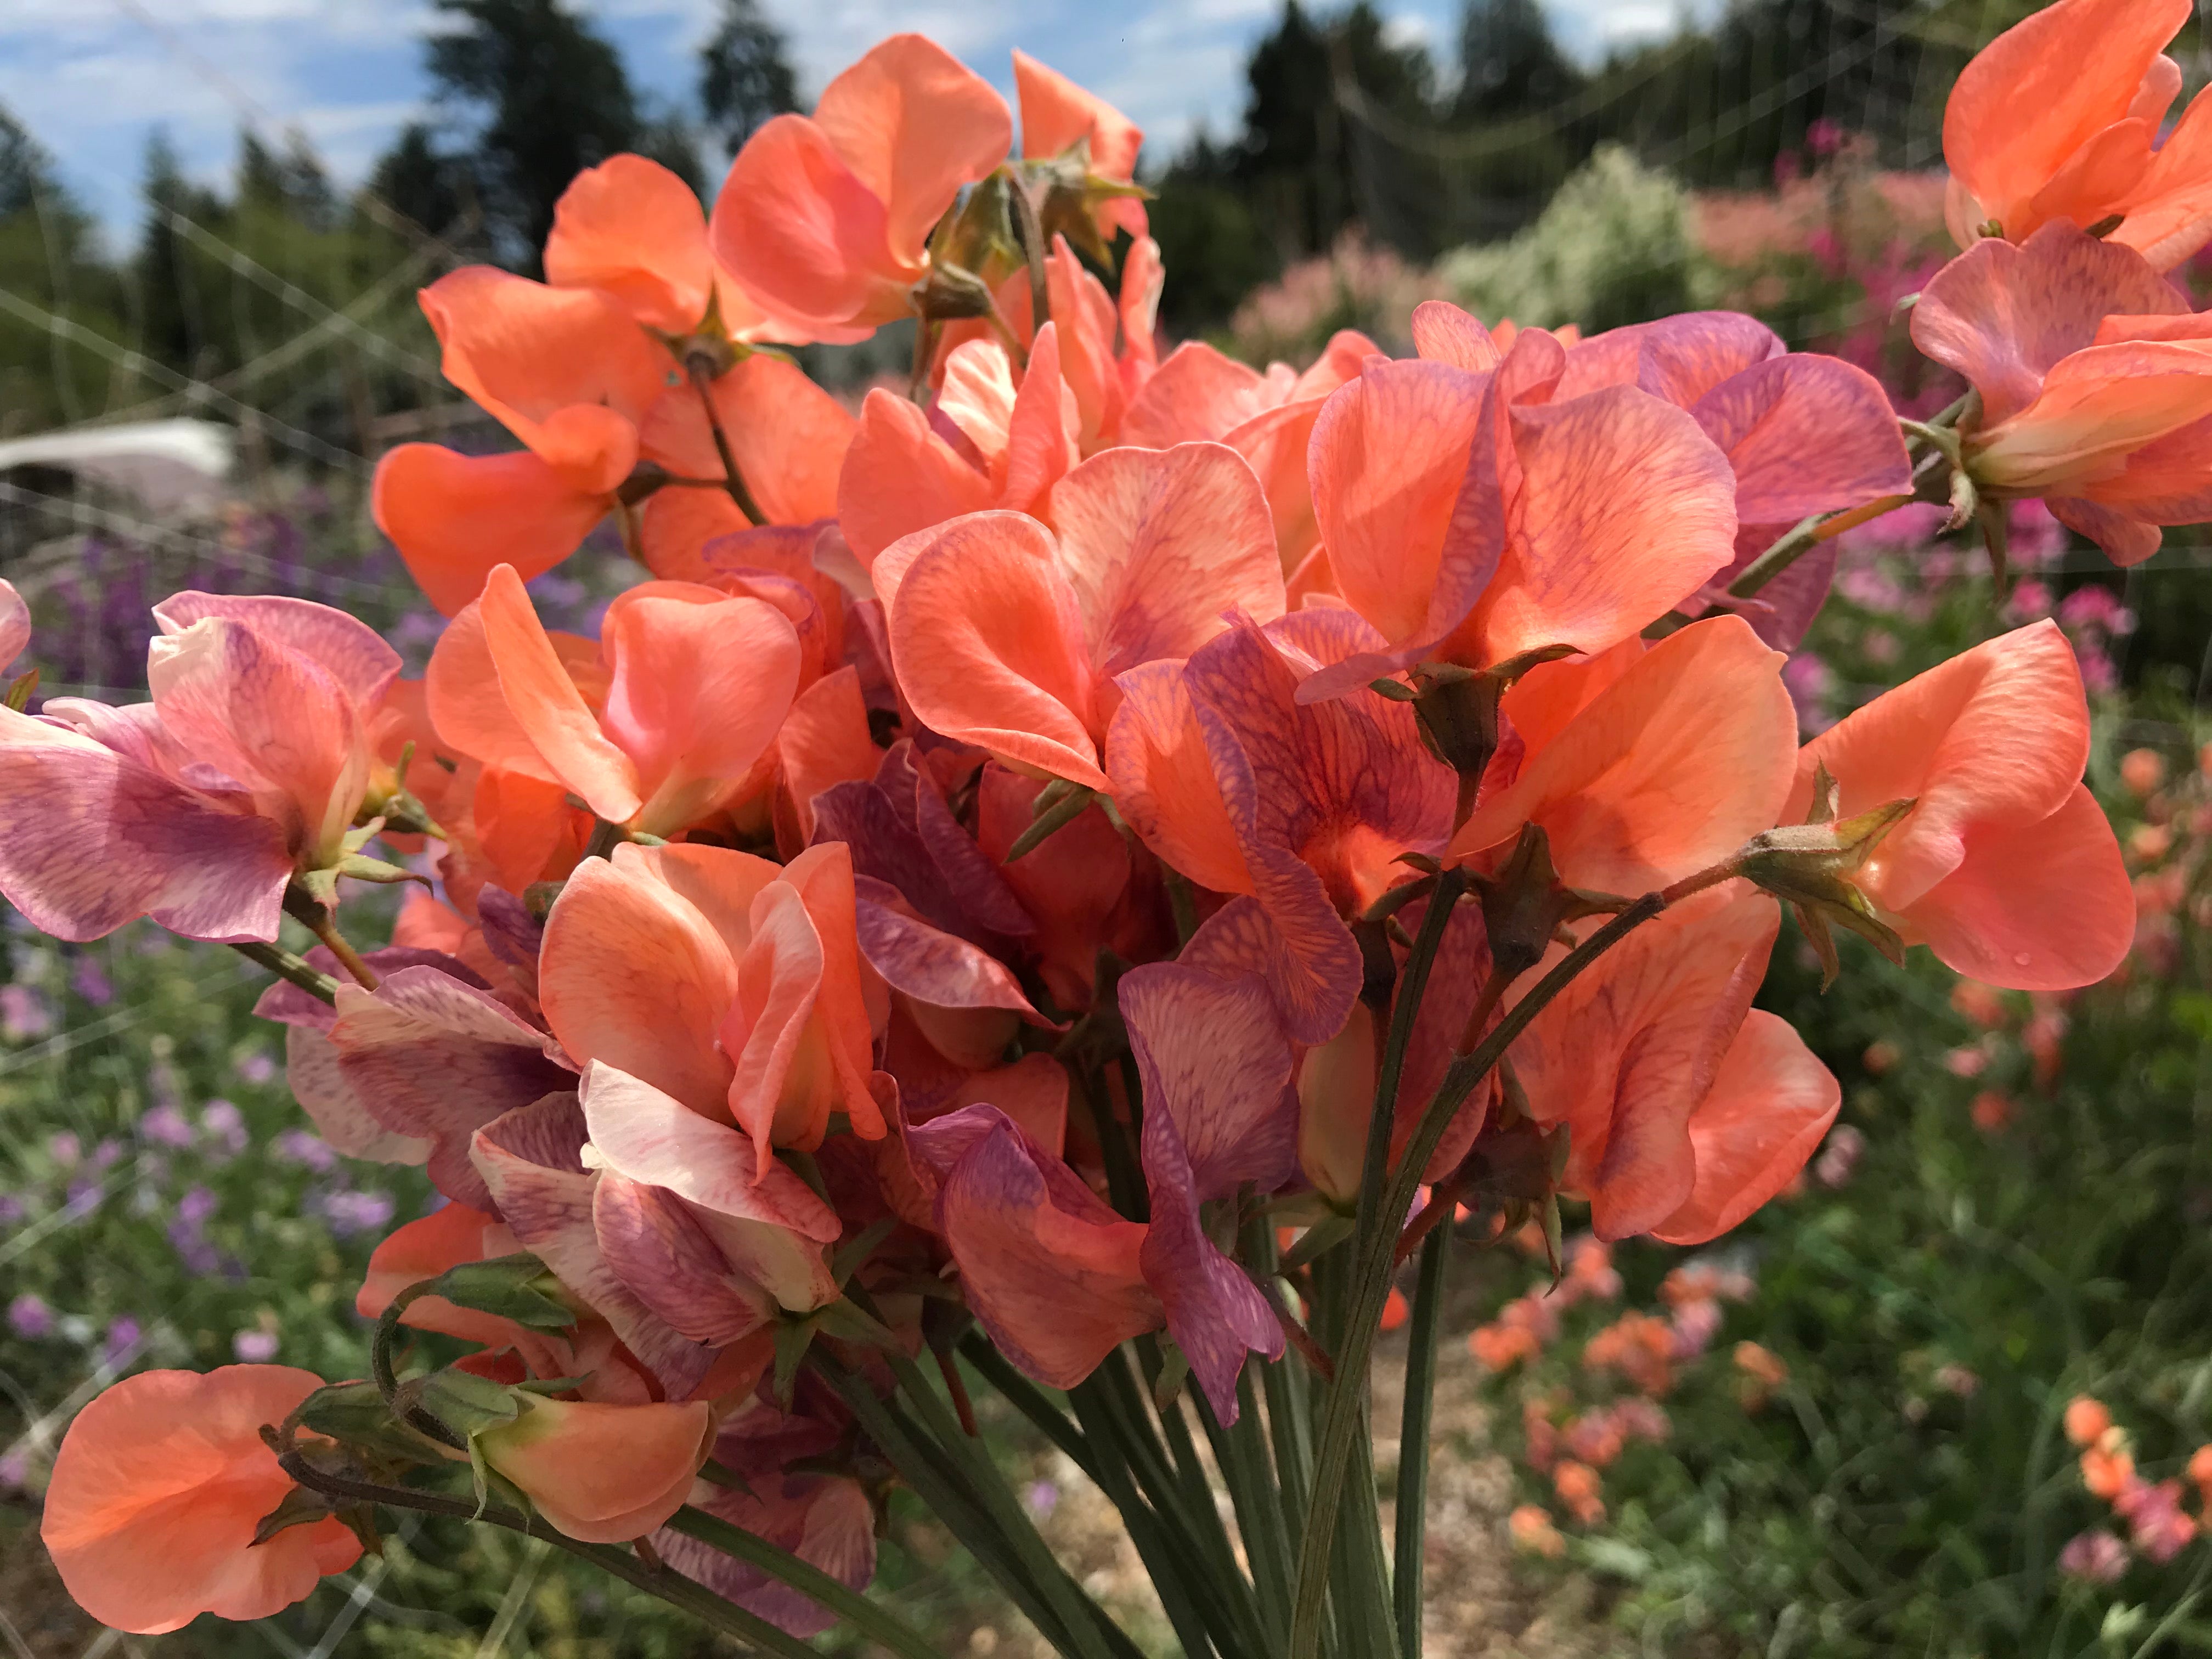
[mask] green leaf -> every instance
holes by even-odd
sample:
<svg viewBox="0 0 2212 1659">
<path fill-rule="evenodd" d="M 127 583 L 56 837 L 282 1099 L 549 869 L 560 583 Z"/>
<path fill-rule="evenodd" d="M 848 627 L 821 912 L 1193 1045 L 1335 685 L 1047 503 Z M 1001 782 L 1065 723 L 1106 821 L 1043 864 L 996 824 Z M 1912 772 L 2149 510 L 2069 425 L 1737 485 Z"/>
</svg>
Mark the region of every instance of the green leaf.
<svg viewBox="0 0 2212 1659">
<path fill-rule="evenodd" d="M 576 1313 L 557 1293 L 558 1283 L 536 1256 L 526 1253 L 459 1265 L 434 1280 L 422 1293 L 440 1297 L 456 1306 L 493 1314 L 533 1329 L 553 1330 L 568 1328 L 575 1323 Z"/>
<path fill-rule="evenodd" d="M 281 1503 L 258 1522 L 251 1543 L 258 1546 L 292 1527 L 315 1522 L 329 1517 L 336 1510 L 326 1497 L 296 1486 L 286 1494 Z"/>
</svg>

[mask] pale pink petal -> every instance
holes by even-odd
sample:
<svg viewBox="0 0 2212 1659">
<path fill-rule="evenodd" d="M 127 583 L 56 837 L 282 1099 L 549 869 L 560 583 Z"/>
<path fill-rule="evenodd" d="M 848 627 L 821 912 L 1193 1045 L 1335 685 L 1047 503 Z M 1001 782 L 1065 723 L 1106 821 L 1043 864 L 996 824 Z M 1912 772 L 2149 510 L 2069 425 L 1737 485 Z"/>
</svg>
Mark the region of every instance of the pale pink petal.
<svg viewBox="0 0 2212 1659">
<path fill-rule="evenodd" d="M 1164 449 L 1183 442 L 1218 439 L 1278 399 L 1270 399 L 1261 374 L 1202 342 L 1192 341 L 1177 347 L 1157 368 L 1121 418 L 1121 442 L 1145 448 Z"/>
<path fill-rule="evenodd" d="M 1486 373 L 1498 368 L 1504 356 L 1486 327 L 1461 307 L 1445 301 L 1431 300 L 1414 307 L 1411 325 L 1416 351 L 1422 359 L 1444 362 L 1472 373 Z"/>
</svg>

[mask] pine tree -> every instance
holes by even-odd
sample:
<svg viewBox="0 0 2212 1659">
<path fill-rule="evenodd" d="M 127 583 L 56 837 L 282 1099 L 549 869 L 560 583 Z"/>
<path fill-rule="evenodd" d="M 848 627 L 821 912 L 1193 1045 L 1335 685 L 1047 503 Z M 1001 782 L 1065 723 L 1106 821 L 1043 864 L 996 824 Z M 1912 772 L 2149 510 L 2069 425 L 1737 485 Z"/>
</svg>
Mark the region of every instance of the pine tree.
<svg viewBox="0 0 2212 1659">
<path fill-rule="evenodd" d="M 796 79 L 788 59 L 787 44 L 781 30 L 763 14 L 757 0 L 724 0 L 720 22 L 700 53 L 699 99 L 707 125 L 732 155 L 768 118 L 798 110 Z"/>
</svg>

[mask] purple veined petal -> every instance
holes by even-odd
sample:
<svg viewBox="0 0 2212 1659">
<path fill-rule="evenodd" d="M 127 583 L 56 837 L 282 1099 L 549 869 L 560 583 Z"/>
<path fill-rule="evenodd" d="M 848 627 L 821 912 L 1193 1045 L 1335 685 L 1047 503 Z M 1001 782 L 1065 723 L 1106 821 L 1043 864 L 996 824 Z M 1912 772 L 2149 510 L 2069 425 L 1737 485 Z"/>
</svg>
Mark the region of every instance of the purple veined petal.
<svg viewBox="0 0 2212 1659">
<path fill-rule="evenodd" d="M 1030 1004 L 1012 969 L 974 944 L 939 929 L 908 912 L 896 890 L 865 876 L 855 878 L 857 934 L 860 950 L 887 985 L 920 1001 L 946 1008 L 998 1008 L 1016 1012 L 1032 1024 L 1056 1030 Z"/>
<path fill-rule="evenodd" d="M 766 1326 L 775 1316 L 777 1303 L 762 1286 L 737 1274 L 690 1207 L 672 1194 L 602 1170 L 592 1201 L 592 1221 L 600 1252 L 611 1270 L 655 1316 L 689 1340 L 717 1348 L 738 1340 Z"/>
<path fill-rule="evenodd" d="M 1146 1120 L 1162 1113 L 1174 1120 L 1185 1161 L 1183 1168 L 1199 1200 L 1219 1197 L 1248 1180 L 1267 1193 L 1284 1184 L 1297 1170 L 1297 1104 L 1291 1091 L 1292 1052 L 1273 999 L 1263 981 L 1250 973 L 1224 977 L 1178 963 L 1158 963 L 1133 969 L 1120 981 L 1118 1000 L 1141 1077 Z"/>
<path fill-rule="evenodd" d="M 918 911 L 940 928 L 968 937 L 977 930 L 944 888 L 934 861 L 917 832 L 901 821 L 891 796 L 878 784 L 847 781 L 835 785 L 815 796 L 815 842 L 843 842 L 850 849 L 856 877 L 872 878 L 897 890 Z"/>
<path fill-rule="evenodd" d="M 702 1116 L 656 1088 L 597 1060 L 586 1066 L 580 1092 L 592 1145 L 603 1166 L 639 1182 L 665 1188 L 706 1210 L 738 1218 L 775 1224 L 819 1243 L 835 1243 L 842 1230 L 836 1214 L 799 1177 L 777 1159 L 760 1166 L 750 1139 L 733 1127 Z"/>
<path fill-rule="evenodd" d="M 398 655 L 374 630 L 346 612 L 307 600 L 279 596 L 232 596 L 184 591 L 155 605 L 152 611 L 164 635 L 178 635 L 204 618 L 217 617 L 245 624 L 279 645 L 323 666 L 365 714 L 374 711 L 404 665 Z"/>
<path fill-rule="evenodd" d="M 1729 610 L 1742 617 L 1763 641 L 1780 651 L 1795 651 L 1823 606 L 1833 584 L 1840 555 L 1840 542 L 1832 540 L 1814 546 L 1748 599 L 1736 599 L 1727 596 L 1727 587 L 1766 549 L 1793 526 L 1790 524 L 1746 525 L 1738 531 L 1735 560 L 1711 580 L 1699 597 L 1709 608 Z M 1694 600 L 1682 608 L 1693 615 L 1698 607 Z"/>
<path fill-rule="evenodd" d="M 1880 384 L 1863 371 L 1838 358 L 1795 353 L 1759 362 L 1716 384 L 1691 406 L 1692 416 L 1729 458 L 1736 475 L 1738 521 L 1745 525 L 1791 524 L 1814 514 L 1845 510 L 1882 497 L 1911 492 L 1911 470 L 1894 413 Z"/>
<path fill-rule="evenodd" d="M 586 1128 L 574 1093 L 560 1093 L 518 1108 L 484 1127 L 471 1139 L 470 1157 L 493 1204 L 520 1243 L 539 1257 L 567 1288 L 605 1320 L 635 1357 L 659 1377 L 671 1400 L 686 1399 L 704 1376 L 714 1358 L 714 1351 L 680 1334 L 656 1315 L 613 1270 L 600 1250 L 593 1219 L 593 1196 L 601 1175 L 584 1170 L 579 1158 Z"/>
<path fill-rule="evenodd" d="M 28 644 L 32 630 L 31 618 L 27 605 L 12 584 L 0 579 L 0 672 L 10 668 Z"/>
<path fill-rule="evenodd" d="M 1247 1353 L 1257 1352 L 1274 1359 L 1285 1352 L 1285 1333 L 1259 1287 L 1208 1238 L 1200 1221 L 1199 1193 L 1180 1134 L 1170 1113 L 1147 1109 L 1141 1150 L 1152 1215 L 1139 1250 L 1140 1270 L 1162 1302 L 1167 1328 L 1190 1364 L 1192 1373 L 1221 1422 L 1234 1425 L 1239 1412 L 1237 1382 Z"/>
<path fill-rule="evenodd" d="M 325 1141 L 337 1152 L 369 1162 L 419 1167 L 429 1161 L 433 1141 L 392 1131 L 380 1122 L 345 1078 L 337 1046 L 311 1023 L 293 1024 L 286 1034 L 287 1081 L 296 1100 Z"/>
<path fill-rule="evenodd" d="M 1456 908 L 1446 927 L 1412 1032 L 1398 1092 L 1392 1138 L 1393 1157 L 1401 1152 L 1419 1125 L 1429 1101 L 1441 1084 L 1491 968 L 1486 929 L 1478 908 L 1464 905 Z M 1433 1153 L 1428 1169 L 1429 1179 L 1439 1178 L 1461 1161 L 1485 1122 L 1493 1091 L 1486 1082 L 1462 1103 Z M 1425 904 L 1416 903 L 1401 914 L 1407 928 L 1417 933 L 1425 915 Z"/>
<path fill-rule="evenodd" d="M 477 908 L 486 945 L 497 959 L 526 977 L 524 981 L 533 986 L 545 931 L 544 921 L 532 915 L 521 898 L 495 885 L 487 884 L 478 891 Z"/>
<path fill-rule="evenodd" d="M 1566 374 L 1553 395 L 1559 400 L 1615 384 L 1631 384 L 1686 410 L 1722 381 L 1759 362 L 1781 356 L 1787 348 L 1772 331 L 1749 316 L 1727 312 L 1690 313 L 1612 331 L 1580 343 L 1569 351 Z"/>
<path fill-rule="evenodd" d="M 939 1230 L 957 1264 L 968 1304 L 999 1348 L 1024 1373 L 1050 1387 L 1070 1387 L 1085 1378 L 1119 1343 L 1158 1327 L 1164 1316 L 1158 1297 L 1144 1279 L 1138 1260 L 1147 1228 L 1115 1214 L 1056 1159 L 1044 1160 L 1008 1119 L 981 1106 L 939 1120 L 932 1129 L 975 1113 L 982 1128 L 945 1176 L 936 1198 Z M 1059 1182 L 1048 1173 L 1055 1164 L 1066 1176 Z"/>
<path fill-rule="evenodd" d="M 857 1591 L 872 1580 L 876 1561 L 875 1515 L 868 1496 L 857 1482 L 842 1477 L 786 1474 L 775 1469 L 746 1477 L 750 1492 L 715 1486 L 698 1504 L 709 1514 L 778 1546 Z M 803 1641 L 830 1627 L 836 1619 L 817 1603 L 762 1571 L 681 1534 L 665 1529 L 653 1534 L 655 1549 L 670 1566 Z"/>
<path fill-rule="evenodd" d="M 337 1018 L 334 1006 L 287 981 L 278 980 L 267 986 L 253 1007 L 254 1017 L 289 1025 L 306 1025 L 325 1032 Z M 363 953 L 363 960 L 381 979 L 407 967 L 429 966 L 477 989 L 489 990 L 489 984 L 458 958 L 441 951 L 417 947 L 389 946 Z M 325 974 L 343 981 L 347 974 L 326 946 L 317 945 L 306 952 L 305 961 Z"/>
<path fill-rule="evenodd" d="M 1035 923 L 996 867 L 954 817 L 930 775 L 908 764 L 913 776 L 914 828 L 955 903 L 979 927 L 988 933 L 1022 938 L 1035 932 Z M 879 770 L 879 780 L 890 770 L 889 758 Z"/>
<path fill-rule="evenodd" d="M 66 726 L 0 708 L 0 892 L 41 932 L 75 943 L 97 939 L 143 915 L 186 938 L 223 943 L 273 940 L 280 926 L 282 893 L 293 868 L 282 830 L 270 820 L 233 811 Z"/>
<path fill-rule="evenodd" d="M 345 1082 L 386 1127 L 432 1142 L 428 1170 L 433 1182 L 448 1198 L 479 1209 L 494 1206 L 469 1157 L 473 1133 L 518 1107 L 574 1085 L 573 1069 L 561 1063 L 557 1044 L 483 990 L 430 966 L 402 968 L 384 979 L 374 994 L 356 986 L 340 985 L 331 1036 Z"/>
</svg>

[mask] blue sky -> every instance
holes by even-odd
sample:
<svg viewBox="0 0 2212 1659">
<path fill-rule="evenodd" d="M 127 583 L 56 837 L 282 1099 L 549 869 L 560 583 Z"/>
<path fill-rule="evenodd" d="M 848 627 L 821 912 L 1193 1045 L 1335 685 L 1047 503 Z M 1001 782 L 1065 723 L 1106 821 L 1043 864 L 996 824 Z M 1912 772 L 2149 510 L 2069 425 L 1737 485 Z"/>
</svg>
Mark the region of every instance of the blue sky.
<svg viewBox="0 0 2212 1659">
<path fill-rule="evenodd" d="M 342 182 L 356 184 L 395 131 L 422 106 L 420 39 L 431 12 L 428 0 L 0 0 L 0 101 L 61 159 L 67 179 L 113 232 L 127 235 L 136 219 L 140 163 L 149 130 L 163 126 L 191 173 L 214 182 L 228 170 L 245 109 L 266 130 L 302 127 Z M 1200 122 L 1232 128 L 1241 108 L 1243 53 L 1273 22 L 1279 0 L 765 0 L 791 40 L 806 96 L 881 35 L 905 27 L 927 32 L 1001 85 L 1010 82 L 1007 52 L 1018 45 L 1109 97 L 1147 128 L 1149 149 L 1172 149 Z M 637 82 L 666 99 L 686 97 L 695 72 L 694 51 L 712 27 L 718 0 L 585 0 L 584 7 L 621 48 Z M 1559 36 L 1580 57 L 1672 31 L 1684 0 L 1553 0 Z M 1395 30 L 1442 48 L 1452 39 L 1458 0 L 1380 0 Z"/>
</svg>

